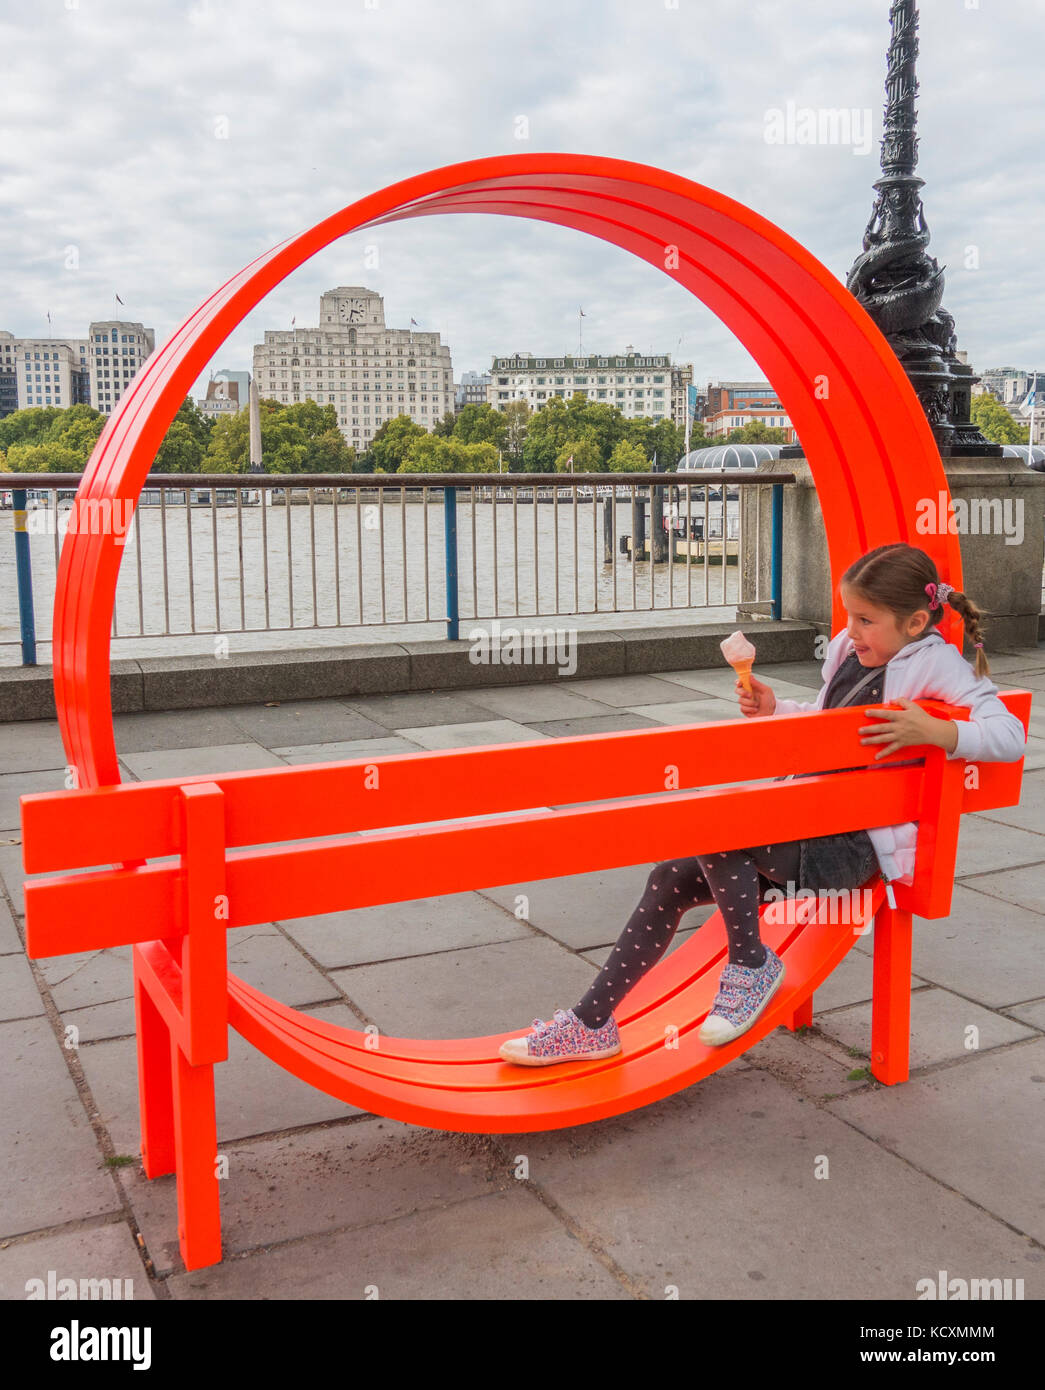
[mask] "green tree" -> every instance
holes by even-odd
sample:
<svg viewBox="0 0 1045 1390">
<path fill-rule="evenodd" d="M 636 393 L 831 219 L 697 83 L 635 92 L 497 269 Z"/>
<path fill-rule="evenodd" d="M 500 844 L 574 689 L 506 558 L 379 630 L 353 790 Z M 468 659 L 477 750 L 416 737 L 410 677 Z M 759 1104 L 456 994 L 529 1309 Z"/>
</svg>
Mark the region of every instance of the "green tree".
<svg viewBox="0 0 1045 1390">
<path fill-rule="evenodd" d="M 305 450 L 303 471 L 310 473 L 334 473 L 351 472 L 356 459 L 355 450 L 347 444 L 340 430 L 336 427 L 326 431 L 307 442 Z"/>
<path fill-rule="evenodd" d="M 555 462 L 567 438 L 569 425 L 573 423 L 568 419 L 566 406 L 561 398 L 555 397 L 529 417 L 523 449 L 523 467 L 525 471 L 550 473 L 555 471 Z"/>
<path fill-rule="evenodd" d="M 457 417 L 453 410 L 446 412 L 440 420 L 435 425 L 432 432 L 437 438 L 449 438 L 453 435 Z"/>
<path fill-rule="evenodd" d="M 769 427 L 758 421 L 750 421 L 746 425 L 730 430 L 726 436 L 714 441 L 720 444 L 737 442 L 743 443 L 787 444 L 788 440 L 788 431 L 782 428 Z"/>
<path fill-rule="evenodd" d="M 507 431 L 507 422 L 501 413 L 488 404 L 471 403 L 465 406 L 457 418 L 452 437 L 465 444 L 490 442 L 497 448 L 503 448 Z"/>
<path fill-rule="evenodd" d="M 530 407 L 524 399 L 507 403 L 501 413 L 504 417 L 506 426 L 504 448 L 509 469 L 514 471 L 521 470 L 524 465 L 524 447 L 530 414 Z"/>
<path fill-rule="evenodd" d="M 220 416 L 214 423 L 203 460 L 201 471 L 209 473 L 230 473 L 247 472 L 249 465 L 249 415 L 246 410 L 236 414 Z M 268 399 L 259 403 L 263 429 L 266 418 L 277 403 Z"/>
<path fill-rule="evenodd" d="M 567 441 L 563 444 L 555 460 L 554 470 L 549 471 L 583 473 L 604 471 L 600 449 L 595 439 L 591 435 Z M 572 455 L 572 470 L 568 464 Z"/>
<path fill-rule="evenodd" d="M 498 448 L 491 442 L 485 442 L 474 442 L 463 446 L 466 466 L 465 471 L 481 473 L 497 473 L 499 469 Z"/>
<path fill-rule="evenodd" d="M 387 421 L 376 431 L 370 446 L 369 454 L 372 470 L 391 473 L 398 470 L 406 455 L 412 441 L 428 433 L 423 427 L 403 413 Z"/>
<path fill-rule="evenodd" d="M 8 449 L 15 444 L 38 444 L 49 438 L 53 427 L 64 418 L 67 412 L 59 407 L 35 407 L 14 412 L 0 421 L 0 448 Z"/>
<path fill-rule="evenodd" d="M 621 439 L 615 447 L 608 462 L 608 471 L 612 473 L 633 471 L 638 472 L 650 472 L 650 462 L 641 446 L 626 439 Z"/>
<path fill-rule="evenodd" d="M 49 432 L 49 438 L 58 444 L 74 449 L 86 463 L 105 425 L 105 415 L 86 404 L 78 404 L 63 411 L 61 418 L 54 421 Z"/>
<path fill-rule="evenodd" d="M 14 443 L 6 450 L 6 468 L 15 473 L 82 473 L 85 461 L 78 451 L 68 446 L 50 442 L 39 443 Z"/>
<path fill-rule="evenodd" d="M 988 393 L 972 396 L 970 408 L 970 419 L 988 440 L 1002 444 L 1027 444 L 1029 440 L 1029 426 L 1020 426 L 1013 418 L 1004 406 Z"/>
</svg>

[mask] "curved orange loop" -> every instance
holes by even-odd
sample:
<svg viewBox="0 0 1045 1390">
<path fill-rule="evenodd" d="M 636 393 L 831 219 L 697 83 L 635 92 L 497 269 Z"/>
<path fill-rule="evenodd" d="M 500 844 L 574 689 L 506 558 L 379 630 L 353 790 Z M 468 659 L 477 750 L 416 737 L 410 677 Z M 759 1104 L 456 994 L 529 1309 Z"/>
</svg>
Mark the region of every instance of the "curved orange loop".
<svg viewBox="0 0 1045 1390">
<path fill-rule="evenodd" d="M 844 569 L 866 549 L 901 538 L 927 549 L 948 582 L 961 586 L 961 561 L 957 535 L 912 533 L 918 501 L 949 493 L 942 462 L 920 405 L 889 344 L 843 285 L 803 247 L 767 219 L 720 193 L 654 167 L 598 156 L 523 153 L 468 161 L 416 175 L 362 199 L 258 257 L 203 302 L 150 360 L 107 423 L 84 472 L 77 498 L 135 504 L 158 447 L 182 399 L 230 333 L 270 290 L 317 252 L 348 232 L 409 218 L 454 213 L 489 213 L 540 220 L 597 236 L 658 267 L 704 302 L 742 342 L 776 390 L 803 443 L 824 516 L 834 592 L 832 629 L 845 622 L 836 582 Z M 361 1034 L 325 1028 L 230 978 L 230 1017 L 241 1032 L 295 1073 L 391 1117 L 422 1123 L 441 1117 L 441 1128 L 483 1129 L 495 1118 L 507 1129 L 551 1127 L 632 1109 L 689 1084 L 757 1041 L 834 968 L 856 939 L 813 923 L 780 939 L 791 978 L 754 1030 L 726 1048 L 700 1049 L 694 1024 L 711 1005 L 711 971 L 723 952 L 709 943 L 708 928 L 653 969 L 630 998 L 628 1067 L 572 1068 L 556 1078 L 509 1076 L 484 1038 L 439 1044 L 402 1040 L 370 1052 Z M 54 692 L 66 755 L 84 788 L 119 783 L 109 687 L 111 626 L 121 552 L 114 536 L 85 528 L 67 532 L 60 558 L 54 617 Z M 667 1066 L 662 1042 L 665 1025 L 680 1029 L 680 1048 Z M 961 647 L 961 624 L 953 614 L 944 635 Z"/>
</svg>

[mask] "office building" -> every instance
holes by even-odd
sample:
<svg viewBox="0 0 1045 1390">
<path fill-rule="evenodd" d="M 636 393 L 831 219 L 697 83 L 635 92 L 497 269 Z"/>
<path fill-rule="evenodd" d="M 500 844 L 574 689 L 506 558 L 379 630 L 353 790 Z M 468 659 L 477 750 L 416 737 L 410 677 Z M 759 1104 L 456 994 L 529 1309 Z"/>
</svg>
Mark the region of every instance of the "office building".
<svg viewBox="0 0 1045 1390">
<path fill-rule="evenodd" d="M 333 288 L 321 296 L 319 322 L 315 327 L 265 332 L 264 343 L 254 347 L 253 366 L 260 396 L 288 404 L 308 399 L 335 406 L 342 435 L 360 452 L 367 449 L 380 425 L 402 413 L 429 430 L 454 406 L 454 385 L 450 350 L 437 333 L 387 327 L 382 295 L 361 286 Z"/>
</svg>

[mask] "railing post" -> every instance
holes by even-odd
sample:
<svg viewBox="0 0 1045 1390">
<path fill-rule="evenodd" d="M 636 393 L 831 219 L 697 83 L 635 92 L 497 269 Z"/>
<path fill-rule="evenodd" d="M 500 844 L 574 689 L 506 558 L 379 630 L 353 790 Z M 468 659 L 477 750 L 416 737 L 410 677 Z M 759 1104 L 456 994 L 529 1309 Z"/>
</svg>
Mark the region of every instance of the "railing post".
<svg viewBox="0 0 1045 1390">
<path fill-rule="evenodd" d="M 27 494 L 26 489 L 15 489 L 12 493 L 14 520 L 16 567 L 23 665 L 36 665 L 36 645 L 35 622 L 32 591 L 32 578 L 29 535 L 26 520 Z M 57 517 L 57 502 L 55 509 Z"/>
<path fill-rule="evenodd" d="M 772 484 L 771 526 L 771 602 L 772 618 L 777 621 L 782 618 L 782 552 L 783 530 L 783 484 Z"/>
<path fill-rule="evenodd" d="M 459 633 L 458 560 L 457 541 L 456 486 L 444 485 L 444 517 L 446 588 L 448 640 L 458 640 Z"/>
</svg>

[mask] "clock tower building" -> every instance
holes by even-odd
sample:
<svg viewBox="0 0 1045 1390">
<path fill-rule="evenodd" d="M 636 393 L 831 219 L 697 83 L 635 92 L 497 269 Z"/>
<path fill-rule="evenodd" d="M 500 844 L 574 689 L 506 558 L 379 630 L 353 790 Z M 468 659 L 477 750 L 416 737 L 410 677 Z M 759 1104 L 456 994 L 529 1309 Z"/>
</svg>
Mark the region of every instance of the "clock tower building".
<svg viewBox="0 0 1045 1390">
<path fill-rule="evenodd" d="M 429 430 L 455 405 L 450 350 L 437 333 L 387 327 L 382 295 L 363 286 L 341 286 L 322 294 L 317 327 L 264 332 L 264 343 L 254 347 L 253 360 L 259 395 L 287 405 L 309 399 L 335 408 L 342 435 L 360 453 L 365 452 L 380 425 L 402 413 Z"/>
</svg>

